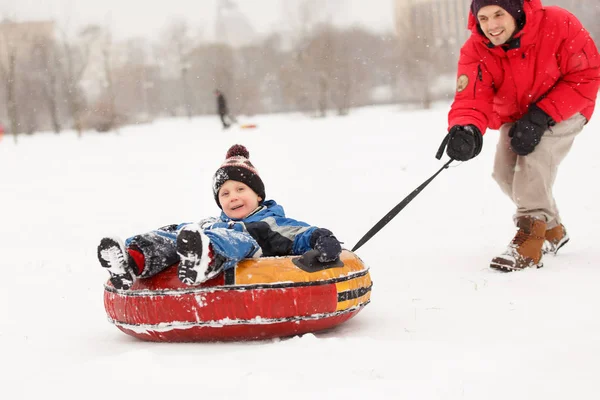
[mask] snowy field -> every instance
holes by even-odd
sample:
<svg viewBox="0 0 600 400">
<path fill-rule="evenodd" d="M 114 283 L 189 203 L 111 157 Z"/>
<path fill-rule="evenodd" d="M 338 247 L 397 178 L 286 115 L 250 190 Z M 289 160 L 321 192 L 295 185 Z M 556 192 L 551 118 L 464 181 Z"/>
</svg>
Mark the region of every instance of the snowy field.
<svg viewBox="0 0 600 400">
<path fill-rule="evenodd" d="M 446 170 L 357 254 L 369 265 L 374 283 L 370 304 L 353 319 L 331 331 L 286 339 L 244 343 L 176 344 L 142 342 L 124 334 L 107 321 L 103 304 L 103 284 L 108 276 L 96 260 L 96 245 L 103 235 L 125 237 L 171 223 L 196 220 L 219 213 L 210 189 L 211 179 L 231 143 L 245 144 L 265 183 L 267 196 L 282 204 L 289 216 L 333 230 L 348 249 L 395 205 L 444 164 L 433 157 L 445 133 L 448 103 L 429 111 L 401 111 L 397 106 L 355 109 L 350 116 L 311 119 L 298 115 L 273 115 L 239 119 L 259 125 L 259 129 L 222 131 L 217 116 L 187 120 L 168 120 L 122 129 L 119 134 L 88 133 L 80 140 L 74 134 L 22 136 L 17 146 L 9 135 L 0 142 L 0 262 L 3 274 L 0 284 L 0 390 L 2 399 L 106 399 L 111 398 L 176 399 L 595 399 L 600 397 L 600 288 L 600 185 L 600 116 L 596 116 L 579 137 L 559 173 L 555 194 L 572 241 L 556 257 L 546 256 L 544 269 L 505 274 L 487 268 L 490 260 L 502 251 L 514 235 L 513 206 L 490 177 L 498 131 L 488 131 L 480 157 Z"/>
</svg>

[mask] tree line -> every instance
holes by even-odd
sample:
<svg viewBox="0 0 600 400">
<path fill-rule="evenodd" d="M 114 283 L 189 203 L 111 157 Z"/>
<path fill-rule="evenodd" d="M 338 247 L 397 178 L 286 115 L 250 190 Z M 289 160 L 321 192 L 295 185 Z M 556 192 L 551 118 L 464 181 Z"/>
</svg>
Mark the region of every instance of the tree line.
<svg viewBox="0 0 600 400">
<path fill-rule="evenodd" d="M 0 121 L 13 136 L 47 130 L 58 132 L 73 128 L 80 136 L 85 130 L 112 131 L 125 124 L 147 122 L 160 117 L 182 116 L 191 117 L 215 113 L 214 88 L 226 94 L 233 113 L 246 115 L 298 111 L 314 116 L 324 116 L 328 113 L 347 114 L 351 108 L 370 104 L 408 102 L 427 107 L 436 99 L 450 99 L 454 90 L 454 76 L 460 45 L 449 38 L 433 37 L 433 27 L 422 26 L 418 32 L 406 32 L 400 37 L 394 33 L 375 33 L 359 27 L 342 28 L 326 22 L 301 22 L 292 36 L 275 33 L 251 45 L 234 47 L 226 43 L 207 41 L 192 33 L 190 25 L 183 21 L 175 21 L 163 31 L 157 41 L 139 38 L 116 42 L 109 28 L 94 25 L 86 26 L 74 35 L 67 35 L 56 26 L 53 34 L 22 38 L 11 36 L 11 22 L 0 22 Z M 579 1 L 571 4 L 570 0 L 557 0 L 553 3 L 569 2 L 594 37 L 600 37 L 600 25 L 586 21 L 600 16 L 600 7 L 585 9 Z"/>
<path fill-rule="evenodd" d="M 395 103 L 405 101 L 429 103 L 431 99 L 422 88 L 431 86 L 433 77 L 443 72 L 450 72 L 456 59 L 440 61 L 440 55 L 429 51 L 421 36 L 401 40 L 393 33 L 374 33 L 360 27 L 340 28 L 328 23 L 317 24 L 295 38 L 273 34 L 252 45 L 233 47 L 225 43 L 204 41 L 191 35 L 189 26 L 179 20 L 166 29 L 157 43 L 139 38 L 116 43 L 110 31 L 101 26 L 87 26 L 72 37 L 65 35 L 35 36 L 26 44 L 12 40 L 0 29 L 0 99 L 6 100 L 0 110 L 0 121 L 9 133 L 30 134 L 37 131 L 51 130 L 57 133 L 71 128 L 81 134 L 86 130 L 111 131 L 124 124 L 146 122 L 159 117 L 174 116 L 190 117 L 215 113 L 214 88 L 226 94 L 233 114 L 249 114 L 300 111 L 315 116 L 325 116 L 328 112 L 344 115 L 353 107 L 377 103 Z"/>
</svg>

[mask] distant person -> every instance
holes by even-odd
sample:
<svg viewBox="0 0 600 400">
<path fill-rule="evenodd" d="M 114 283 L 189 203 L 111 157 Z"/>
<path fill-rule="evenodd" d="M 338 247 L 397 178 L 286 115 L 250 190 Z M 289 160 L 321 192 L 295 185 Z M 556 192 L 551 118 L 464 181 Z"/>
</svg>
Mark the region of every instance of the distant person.
<svg viewBox="0 0 600 400">
<path fill-rule="evenodd" d="M 217 97 L 217 108 L 224 130 L 230 127 L 232 123 L 236 122 L 235 118 L 230 116 L 228 106 L 225 97 L 221 91 L 217 89 L 214 93 Z"/>
<path fill-rule="evenodd" d="M 504 271 L 513 271 L 531 267 L 542 267 L 542 254 L 555 253 L 570 239 L 562 222 L 553 193 L 553 188 L 559 164 L 569 152 L 575 138 L 582 130 L 592 116 L 600 84 L 600 55 L 591 37 L 574 15 L 559 7 L 544 7 L 539 0 L 472 0 L 469 18 L 470 37 L 462 47 L 458 66 L 456 94 L 448 117 L 449 131 L 437 154 L 438 159 L 447 144 L 447 155 L 455 160 L 466 161 L 478 155 L 482 149 L 483 135 L 487 128 L 501 130 L 496 151 L 493 176 L 504 193 L 510 197 L 516 207 L 514 218 L 518 230 L 513 240 L 502 254 L 492 259 L 490 267 Z"/>
<path fill-rule="evenodd" d="M 311 250 L 318 251 L 317 260 L 323 263 L 331 263 L 338 260 L 342 250 L 340 243 L 331 231 L 286 217 L 284 209 L 273 200 L 266 200 L 265 186 L 256 169 L 249 159 L 249 151 L 243 145 L 234 145 L 227 151 L 226 158 L 213 177 L 212 192 L 221 213 L 219 218 L 210 218 L 198 223 L 175 224 L 128 238 L 124 244 L 118 237 L 106 237 L 101 239 L 98 249 L 98 257 L 101 265 L 109 272 L 111 282 L 116 289 L 130 289 L 136 278 L 147 278 L 155 275 L 178 262 L 178 277 L 184 284 L 193 285 L 201 283 L 215 276 L 222 271 L 232 268 L 242 259 L 275 256 L 301 255 Z"/>
</svg>

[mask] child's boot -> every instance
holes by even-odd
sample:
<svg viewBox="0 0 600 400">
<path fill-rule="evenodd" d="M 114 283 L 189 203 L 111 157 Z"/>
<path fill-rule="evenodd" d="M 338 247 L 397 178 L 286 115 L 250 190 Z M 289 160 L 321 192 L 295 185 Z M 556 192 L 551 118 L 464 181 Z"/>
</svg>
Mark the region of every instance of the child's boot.
<svg viewBox="0 0 600 400">
<path fill-rule="evenodd" d="M 543 249 L 544 254 L 551 253 L 556 255 L 559 249 L 567 243 L 570 239 L 565 228 L 561 223 L 553 228 L 546 230 L 545 235 L 545 240 L 544 244 Z"/>
<path fill-rule="evenodd" d="M 101 241 L 98 247 L 98 258 L 102 266 L 107 269 L 111 276 L 110 280 L 113 286 L 117 289 L 130 289 L 134 281 L 134 276 L 132 273 L 129 263 L 128 253 L 126 251 L 122 241 L 117 238 L 104 237 Z"/>
<path fill-rule="evenodd" d="M 208 267 L 209 258 L 208 253 L 208 248 L 209 240 L 203 233 L 200 227 L 194 224 L 187 225 L 178 233 L 176 242 L 177 250 L 180 260 L 178 267 L 178 276 L 181 281 L 186 284 L 191 285 L 199 283 L 203 281 Z"/>
<path fill-rule="evenodd" d="M 177 236 L 177 252 L 180 258 L 178 269 L 178 277 L 185 284 L 192 285 L 201 283 L 214 277 L 220 273 L 226 258 L 215 253 L 213 248 L 208 238 L 203 232 L 199 225 L 195 224 L 190 224 L 182 229 Z"/>
<path fill-rule="evenodd" d="M 490 267 L 496 269 L 509 272 L 511 271 L 520 270 L 531 267 L 539 268 L 543 266 L 541 261 L 542 257 L 542 247 L 545 241 L 546 223 L 542 220 L 527 216 L 519 217 L 517 221 L 518 232 L 512 241 L 508 246 L 505 252 L 491 261 Z"/>
</svg>

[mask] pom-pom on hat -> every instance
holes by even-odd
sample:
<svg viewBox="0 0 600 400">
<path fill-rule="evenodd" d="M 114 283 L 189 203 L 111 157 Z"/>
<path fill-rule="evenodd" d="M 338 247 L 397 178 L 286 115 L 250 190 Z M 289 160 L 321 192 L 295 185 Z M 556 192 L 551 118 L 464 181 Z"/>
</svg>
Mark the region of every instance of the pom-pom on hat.
<svg viewBox="0 0 600 400">
<path fill-rule="evenodd" d="M 224 183 L 228 180 L 234 180 L 248 185 L 264 202 L 265 198 L 265 187 L 257 171 L 249 159 L 249 152 L 243 145 L 235 144 L 229 148 L 226 154 L 226 158 L 224 162 L 216 172 L 213 179 L 213 193 L 218 206 L 221 207 L 218 197 L 219 190 Z"/>
<path fill-rule="evenodd" d="M 517 22 L 521 21 L 524 15 L 523 8 L 523 4 L 524 0 L 472 0 L 471 10 L 472 14 L 477 18 L 477 14 L 481 8 L 491 5 L 496 5 L 502 8 L 508 12 Z"/>
</svg>

